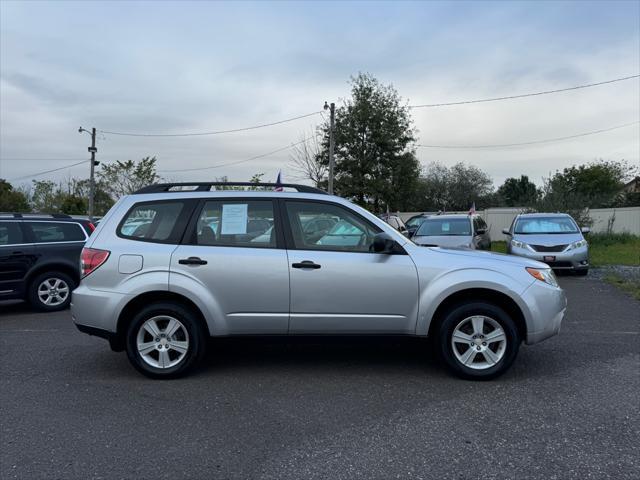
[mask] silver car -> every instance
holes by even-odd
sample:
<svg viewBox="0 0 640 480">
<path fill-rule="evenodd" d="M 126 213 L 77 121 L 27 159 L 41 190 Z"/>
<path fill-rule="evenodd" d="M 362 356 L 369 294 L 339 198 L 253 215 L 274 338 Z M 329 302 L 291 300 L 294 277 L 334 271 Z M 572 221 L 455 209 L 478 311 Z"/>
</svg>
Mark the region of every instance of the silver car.
<svg viewBox="0 0 640 480">
<path fill-rule="evenodd" d="M 491 239 L 489 235 L 489 230 L 483 219 L 479 215 L 456 214 L 431 215 L 423 221 L 412 238 L 413 242 L 419 245 L 426 246 L 455 247 L 459 247 L 483 250 L 491 250 Z"/>
<path fill-rule="evenodd" d="M 194 367 L 204 354 L 209 336 L 251 335 L 378 334 L 432 337 L 432 344 L 451 371 L 464 378 L 487 379 L 504 373 L 514 361 L 521 343 L 534 344 L 558 333 L 567 306 L 565 297 L 548 265 L 532 260 L 486 252 L 419 247 L 381 219 L 346 200 L 307 186 L 285 185 L 286 192 L 263 191 L 213 190 L 219 183 L 188 184 L 156 184 L 118 200 L 89 239 L 82 254 L 82 280 L 72 297 L 72 318 L 80 331 L 108 339 L 113 350 L 126 352 L 135 369 L 153 378 L 179 377 Z M 319 236 L 316 229 L 304 230 L 312 219 L 332 219 L 333 228 Z M 144 232 L 131 232 L 125 227 L 140 218 L 151 219 Z M 249 222 L 265 228 L 264 232 L 249 231 Z M 256 188 L 255 184 L 232 184 Z"/>
<path fill-rule="evenodd" d="M 552 268 L 560 270 L 571 270 L 580 275 L 587 275 L 589 266 L 588 244 L 583 235 L 589 232 L 589 227 L 580 229 L 574 219 L 567 214 L 532 213 L 534 214 L 519 214 L 514 220 L 510 228 L 502 231 L 509 237 L 507 248 L 508 253 L 544 262 Z"/>
</svg>

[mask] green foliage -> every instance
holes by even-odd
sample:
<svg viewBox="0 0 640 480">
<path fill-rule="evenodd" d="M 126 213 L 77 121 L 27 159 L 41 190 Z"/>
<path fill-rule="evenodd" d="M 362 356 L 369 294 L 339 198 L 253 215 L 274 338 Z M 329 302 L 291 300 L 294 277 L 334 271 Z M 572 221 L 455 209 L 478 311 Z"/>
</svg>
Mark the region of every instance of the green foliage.
<svg viewBox="0 0 640 480">
<path fill-rule="evenodd" d="M 589 233 L 588 238 L 589 244 L 593 246 L 595 245 L 610 246 L 616 244 L 627 244 L 638 243 L 640 240 L 639 236 L 628 233 Z M 640 256 L 640 248 L 638 253 Z"/>
<path fill-rule="evenodd" d="M 614 205 L 622 189 L 625 179 L 632 175 L 634 168 L 629 166 L 626 162 L 600 161 L 587 164 L 565 168 L 562 172 L 558 171 L 550 178 L 545 180 L 543 205 L 551 207 L 588 208 L 602 208 Z"/>
<path fill-rule="evenodd" d="M 532 206 L 537 202 L 539 193 L 535 184 L 529 180 L 528 176 L 522 174 L 519 179 L 515 178 L 507 178 L 503 184 L 503 185 L 498 188 L 498 195 L 503 199 L 505 206 L 516 207 Z"/>
<path fill-rule="evenodd" d="M 31 205 L 34 212 L 41 213 L 61 213 L 61 199 L 60 190 L 53 181 L 47 180 L 37 181 L 39 180 L 32 180 L 31 200 Z"/>
<path fill-rule="evenodd" d="M 128 195 L 145 186 L 155 183 L 160 180 L 160 176 L 156 173 L 156 157 L 145 157 L 137 162 L 131 160 L 123 161 L 119 161 L 109 164 L 102 164 L 98 176 L 105 190 L 112 199 L 116 200 L 125 195 Z"/>
<path fill-rule="evenodd" d="M 103 216 L 113 205 L 115 203 L 107 191 L 106 186 L 102 180 L 95 180 L 94 199 L 94 214 L 97 216 Z M 89 179 L 77 180 L 72 178 L 70 190 L 73 192 L 73 195 L 80 197 L 84 200 L 88 208 L 88 202 L 90 186 L 90 182 Z"/>
<path fill-rule="evenodd" d="M 372 75 L 360 73 L 357 77 L 352 77 L 351 97 L 336 109 L 335 128 L 335 192 L 375 211 L 407 209 L 416 193 L 419 163 L 411 146 L 415 139 L 409 110 L 393 87 L 381 85 Z M 329 134 L 329 123 L 324 125 L 324 138 L 320 155 L 322 161 L 328 164 Z"/>
<path fill-rule="evenodd" d="M 0 212 L 14 212 L 18 213 L 23 212 L 29 212 L 30 208 L 27 197 L 23 192 L 14 189 L 14 188 L 9 182 L 4 179 L 0 179 Z"/>
<path fill-rule="evenodd" d="M 83 215 L 87 213 L 88 205 L 88 201 L 84 198 L 77 196 L 73 194 L 67 194 L 62 196 L 60 203 L 60 209 L 61 213 L 72 215 Z"/>
<path fill-rule="evenodd" d="M 424 171 L 418 182 L 418 194 L 415 199 L 414 209 L 424 211 L 467 211 L 475 201 L 477 209 L 492 206 L 492 180 L 490 176 L 477 167 L 460 163 L 456 164 L 449 168 L 438 163 L 431 163 Z"/>
</svg>

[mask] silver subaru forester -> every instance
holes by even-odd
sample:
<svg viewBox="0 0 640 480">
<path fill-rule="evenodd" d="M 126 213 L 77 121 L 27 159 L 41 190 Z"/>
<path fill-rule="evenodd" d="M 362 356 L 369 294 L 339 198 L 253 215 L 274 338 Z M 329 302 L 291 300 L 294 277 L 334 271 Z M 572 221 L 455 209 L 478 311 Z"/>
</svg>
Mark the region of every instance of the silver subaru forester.
<svg viewBox="0 0 640 480">
<path fill-rule="evenodd" d="M 517 257 L 469 250 L 419 247 L 374 215 L 348 201 L 307 186 L 285 185 L 285 191 L 256 191 L 256 184 L 223 184 L 215 183 L 152 185 L 117 201 L 87 242 L 81 258 L 82 281 L 72 296 L 72 317 L 80 331 L 108 339 L 113 350 L 125 350 L 133 366 L 148 377 L 159 378 L 179 377 L 194 367 L 203 356 L 209 336 L 251 335 L 378 334 L 428 336 L 449 369 L 463 378 L 488 379 L 505 372 L 514 361 L 521 343 L 534 344 L 558 333 L 567 302 L 550 268 L 543 263 Z M 252 191 L 236 190 L 250 185 Z M 260 184 L 271 190 L 274 184 Z"/>
</svg>

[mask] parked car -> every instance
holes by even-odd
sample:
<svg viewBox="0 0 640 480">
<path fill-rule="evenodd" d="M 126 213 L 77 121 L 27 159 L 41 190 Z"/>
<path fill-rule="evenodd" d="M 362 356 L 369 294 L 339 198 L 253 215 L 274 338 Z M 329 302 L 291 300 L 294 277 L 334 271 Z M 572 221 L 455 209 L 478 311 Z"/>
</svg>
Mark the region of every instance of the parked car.
<svg viewBox="0 0 640 480">
<path fill-rule="evenodd" d="M 589 232 L 589 228 L 585 227 L 580 229 L 575 221 L 570 215 L 561 213 L 533 213 L 531 214 L 520 214 L 515 217 L 510 228 L 503 230 L 504 234 L 510 237 L 506 247 L 508 253 L 544 262 L 552 268 L 559 270 L 570 270 L 579 275 L 587 275 L 589 268 L 588 244 L 583 235 Z"/>
<path fill-rule="evenodd" d="M 491 250 L 491 240 L 488 227 L 482 218 L 478 215 L 458 214 L 444 214 L 431 216 L 424 220 L 412 238 L 413 242 L 421 246 L 456 247 L 462 247 L 480 250 Z"/>
<path fill-rule="evenodd" d="M 390 214 L 383 214 L 379 216 L 383 220 L 405 236 L 408 236 L 408 230 L 404 222 L 399 216 Z"/>
<path fill-rule="evenodd" d="M 71 292 L 77 285 L 80 279 L 79 267 L 80 255 L 85 242 L 95 227 L 87 220 L 73 218 L 67 215 L 0 214 L 0 300 L 15 299 L 23 299 L 39 310 L 52 311 L 64 309 L 70 304 Z"/>
<path fill-rule="evenodd" d="M 420 226 L 431 214 L 423 213 L 421 214 L 415 215 L 411 217 L 405 222 L 408 232 L 408 237 L 411 238 L 413 237 Z"/>
<path fill-rule="evenodd" d="M 565 297 L 548 265 L 528 259 L 460 249 L 420 248 L 380 218 L 345 200 L 309 186 L 285 185 L 297 192 L 210 190 L 219 183 L 201 183 L 195 191 L 184 191 L 185 184 L 154 184 L 119 200 L 104 218 L 82 251 L 82 280 L 72 296 L 72 318 L 80 331 L 108 339 L 113 351 L 125 350 L 134 368 L 153 378 L 177 377 L 190 371 L 203 356 L 208 336 L 253 335 L 399 334 L 429 337 L 448 367 L 463 378 L 488 379 L 505 372 L 514 360 L 522 341 L 532 345 L 558 333 L 567 306 Z M 349 237 L 306 234 L 302 224 L 314 217 L 339 219 L 334 228 Z M 142 237 L 123 232 L 128 219 L 137 217 L 140 211 L 150 212 L 151 224 Z M 250 239 L 245 233 L 250 218 L 274 219 L 271 233 Z M 210 227 L 198 229 L 202 217 L 214 213 L 220 218 L 215 231 Z M 251 183 L 229 184 L 223 186 L 257 186 Z M 263 188 L 273 188 L 276 184 L 263 184 Z"/>
</svg>

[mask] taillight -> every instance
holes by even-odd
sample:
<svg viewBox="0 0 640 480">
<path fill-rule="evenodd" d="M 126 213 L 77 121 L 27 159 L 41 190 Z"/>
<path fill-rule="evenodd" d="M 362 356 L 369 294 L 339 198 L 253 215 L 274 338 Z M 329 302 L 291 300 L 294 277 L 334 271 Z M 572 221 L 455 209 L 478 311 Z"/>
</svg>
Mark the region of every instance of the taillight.
<svg viewBox="0 0 640 480">
<path fill-rule="evenodd" d="M 105 250 L 96 249 L 90 248 L 83 248 L 81 255 L 81 275 L 83 279 L 85 277 L 95 270 L 105 262 L 109 256 L 110 252 Z"/>
<path fill-rule="evenodd" d="M 94 224 L 90 222 L 88 225 L 90 232 L 91 233 L 93 233 L 94 232 L 96 227 L 95 226 Z"/>
</svg>

